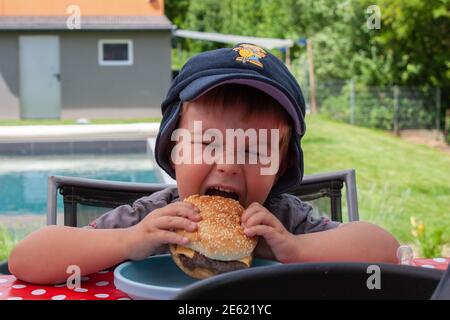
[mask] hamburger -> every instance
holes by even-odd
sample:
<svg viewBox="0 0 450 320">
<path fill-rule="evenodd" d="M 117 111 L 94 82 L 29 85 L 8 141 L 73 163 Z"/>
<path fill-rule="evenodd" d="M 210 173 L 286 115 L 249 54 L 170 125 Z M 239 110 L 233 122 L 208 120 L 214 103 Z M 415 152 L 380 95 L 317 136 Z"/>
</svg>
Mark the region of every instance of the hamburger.
<svg viewBox="0 0 450 320">
<path fill-rule="evenodd" d="M 183 246 L 170 244 L 170 251 L 173 259 L 177 266 L 189 276 L 199 279 L 206 278 L 218 274 L 241 269 L 250 268 L 252 260 L 252 255 L 257 243 L 257 239 L 248 237 L 244 234 L 244 230 L 241 224 L 241 219 L 244 209 L 239 202 L 233 199 L 220 196 L 206 196 L 193 195 L 183 200 L 193 204 L 199 208 L 202 220 L 198 224 L 198 229 L 194 232 L 188 232 L 184 230 L 178 230 L 177 233 L 189 239 L 189 245 Z"/>
</svg>

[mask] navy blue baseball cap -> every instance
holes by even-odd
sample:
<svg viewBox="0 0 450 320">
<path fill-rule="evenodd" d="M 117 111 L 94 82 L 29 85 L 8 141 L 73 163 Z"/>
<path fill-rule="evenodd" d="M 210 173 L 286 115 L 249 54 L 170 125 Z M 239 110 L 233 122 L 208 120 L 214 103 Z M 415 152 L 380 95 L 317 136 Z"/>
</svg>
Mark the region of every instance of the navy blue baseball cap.
<svg viewBox="0 0 450 320">
<path fill-rule="evenodd" d="M 225 84 L 240 84 L 253 87 L 260 90 L 273 97 L 285 110 L 292 120 L 293 128 L 289 151 L 289 157 L 295 157 L 293 164 L 279 178 L 271 191 L 272 195 L 288 192 L 299 186 L 302 180 L 304 169 L 301 145 L 301 139 L 305 132 L 305 104 L 302 92 L 296 80 L 281 60 L 260 47 L 250 44 L 241 43 L 232 48 L 224 48 L 201 53 L 188 60 L 172 83 L 166 97 L 161 106 L 163 116 L 156 141 L 155 152 L 156 160 L 159 166 L 175 179 L 175 173 L 170 163 L 171 145 L 171 136 L 177 125 L 182 107 L 183 102 L 192 101 L 213 88 Z"/>
</svg>

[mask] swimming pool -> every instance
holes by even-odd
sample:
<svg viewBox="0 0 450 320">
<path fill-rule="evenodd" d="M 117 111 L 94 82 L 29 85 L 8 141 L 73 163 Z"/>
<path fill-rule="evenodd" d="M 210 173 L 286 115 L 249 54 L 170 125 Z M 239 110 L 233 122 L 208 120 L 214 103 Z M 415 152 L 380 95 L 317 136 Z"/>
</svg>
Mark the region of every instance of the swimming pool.
<svg viewBox="0 0 450 320">
<path fill-rule="evenodd" d="M 149 183 L 160 182 L 159 174 L 150 155 L 145 153 L 134 154 L 76 155 L 65 155 L 14 157 L 0 157 L 0 216 L 38 215 L 46 216 L 47 211 L 47 181 L 49 175 L 59 175 L 116 181 Z M 63 212 L 62 201 L 58 201 L 58 211 Z"/>
</svg>

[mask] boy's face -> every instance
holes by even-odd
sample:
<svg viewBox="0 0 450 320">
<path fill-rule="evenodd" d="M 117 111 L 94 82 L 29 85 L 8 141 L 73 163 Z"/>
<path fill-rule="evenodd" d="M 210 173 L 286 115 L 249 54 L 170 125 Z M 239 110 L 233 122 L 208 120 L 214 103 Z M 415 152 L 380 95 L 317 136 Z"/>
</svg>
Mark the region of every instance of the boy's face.
<svg viewBox="0 0 450 320">
<path fill-rule="evenodd" d="M 215 162 L 209 165 L 203 161 L 199 164 L 195 164 L 191 160 L 189 164 L 172 162 L 176 177 L 180 198 L 183 199 L 193 194 L 211 194 L 211 188 L 218 187 L 226 191 L 231 191 L 237 194 L 239 202 L 246 208 L 253 202 L 264 203 L 277 177 L 276 173 L 261 175 L 261 163 L 253 164 L 246 160 L 244 164 L 238 164 L 235 157 L 234 161 Z M 202 133 L 209 129 L 219 130 L 224 138 L 224 151 L 229 141 L 225 140 L 226 134 L 226 129 L 253 129 L 257 132 L 261 129 L 266 129 L 269 133 L 267 141 L 267 150 L 271 151 L 270 144 L 270 135 L 271 129 L 280 129 L 276 126 L 277 122 L 266 115 L 261 115 L 256 112 L 250 117 L 243 119 L 245 107 L 237 105 L 224 112 L 218 111 L 212 107 L 204 106 L 199 102 L 193 101 L 183 113 L 179 122 L 178 129 L 186 129 L 194 133 L 194 121 L 201 121 Z M 194 147 L 204 150 L 211 140 L 200 139 L 200 141 L 192 141 L 191 146 L 192 154 L 194 154 Z M 246 151 L 249 147 L 246 140 Z M 273 142 L 279 144 L 279 140 Z M 277 156 L 276 161 L 280 161 Z M 236 142 L 234 146 L 236 151 Z"/>
</svg>

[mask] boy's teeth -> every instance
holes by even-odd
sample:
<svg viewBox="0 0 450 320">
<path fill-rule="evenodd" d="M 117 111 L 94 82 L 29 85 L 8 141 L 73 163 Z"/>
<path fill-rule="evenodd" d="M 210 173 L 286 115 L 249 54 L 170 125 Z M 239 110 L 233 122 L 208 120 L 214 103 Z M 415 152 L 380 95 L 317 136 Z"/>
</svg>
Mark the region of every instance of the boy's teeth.
<svg viewBox="0 0 450 320">
<path fill-rule="evenodd" d="M 220 190 L 220 191 L 231 192 L 233 192 L 231 190 L 219 187 L 216 188 Z"/>
<path fill-rule="evenodd" d="M 232 192 L 234 191 L 225 188 L 219 187 L 215 187 L 217 186 L 211 188 L 213 188 L 214 189 L 226 192 Z"/>
<path fill-rule="evenodd" d="M 218 187 L 219 186 L 215 186 L 208 188 L 208 190 L 204 193 L 207 195 L 217 195 L 230 198 L 237 200 L 239 200 L 239 196 L 233 191 L 226 188 Z"/>
</svg>

